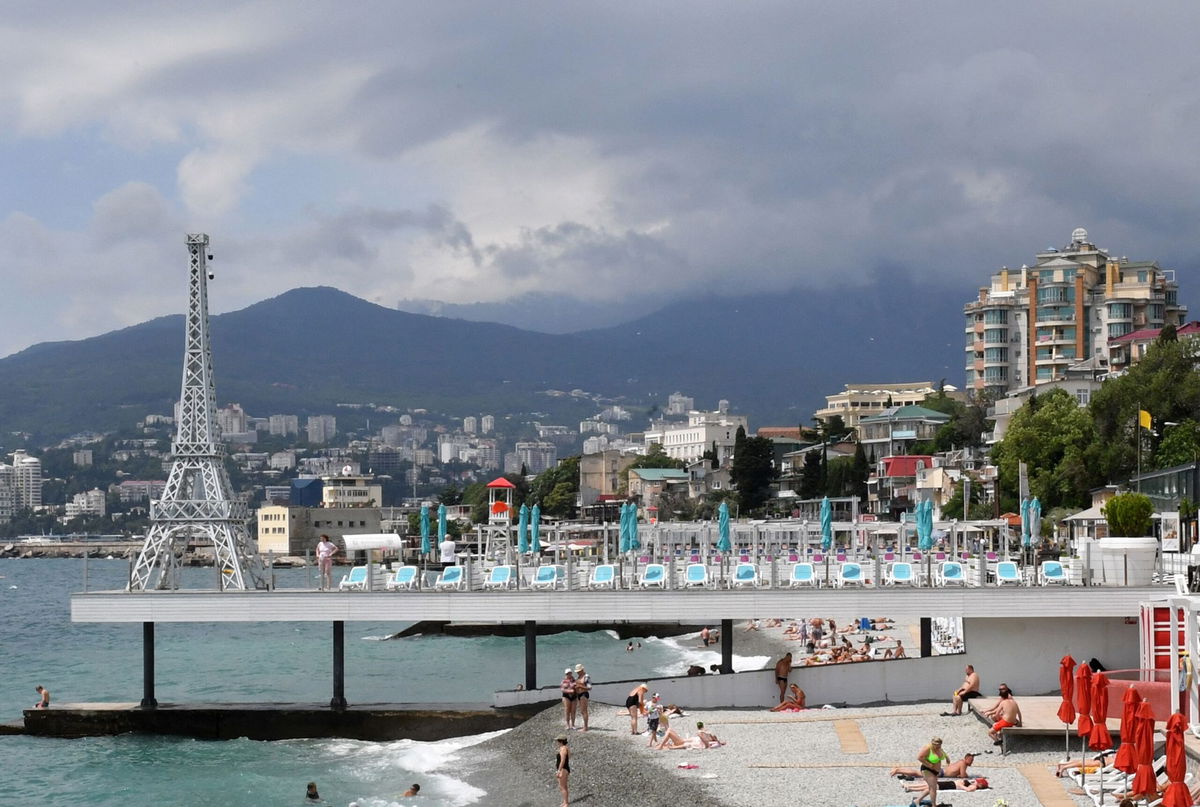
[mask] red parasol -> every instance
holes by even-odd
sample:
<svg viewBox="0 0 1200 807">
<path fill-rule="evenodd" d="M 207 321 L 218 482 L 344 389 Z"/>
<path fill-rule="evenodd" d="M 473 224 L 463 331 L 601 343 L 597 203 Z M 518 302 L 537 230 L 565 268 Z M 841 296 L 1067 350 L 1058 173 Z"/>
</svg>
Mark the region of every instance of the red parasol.
<svg viewBox="0 0 1200 807">
<path fill-rule="evenodd" d="M 1122 698 L 1122 711 L 1120 732 L 1121 742 L 1113 763 L 1115 768 L 1127 774 L 1134 773 L 1137 765 L 1135 727 L 1137 709 L 1142 700 L 1139 692 L 1132 685 L 1127 688 Z"/>
<path fill-rule="evenodd" d="M 1090 715 L 1092 668 L 1086 663 L 1081 663 L 1075 672 L 1076 706 L 1078 716 L 1077 731 L 1081 739 L 1087 740 L 1092 728 L 1092 723 Z"/>
<path fill-rule="evenodd" d="M 1184 733 L 1188 721 L 1177 711 L 1166 722 L 1166 772 L 1169 783 L 1164 795 L 1162 803 L 1163 807 L 1191 807 L 1193 803 L 1189 790 L 1183 781 L 1186 774 L 1186 762 L 1184 744 Z"/>
<path fill-rule="evenodd" d="M 1149 701 L 1142 701 L 1138 706 L 1135 721 L 1135 730 L 1137 754 L 1137 770 L 1130 789 L 1131 793 L 1143 796 L 1157 796 L 1157 779 L 1152 767 L 1153 761 L 1155 714 Z"/>
<path fill-rule="evenodd" d="M 1058 710 L 1058 716 L 1060 721 L 1068 725 L 1075 723 L 1076 714 L 1073 702 L 1073 672 L 1076 661 L 1069 655 L 1065 655 L 1060 662 L 1059 679 L 1062 701 Z"/>
<path fill-rule="evenodd" d="M 1098 673 L 1093 678 L 1092 706 L 1091 713 L 1093 727 L 1088 740 L 1088 744 L 1091 749 L 1100 751 L 1112 748 L 1113 744 L 1106 723 L 1108 707 L 1108 689 L 1109 681 L 1105 673 Z"/>
</svg>

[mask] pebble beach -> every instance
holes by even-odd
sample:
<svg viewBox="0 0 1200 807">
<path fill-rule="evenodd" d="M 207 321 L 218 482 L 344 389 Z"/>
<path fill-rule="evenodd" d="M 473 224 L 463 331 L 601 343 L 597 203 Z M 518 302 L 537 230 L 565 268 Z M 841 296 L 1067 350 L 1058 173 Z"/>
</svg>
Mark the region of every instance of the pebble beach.
<svg viewBox="0 0 1200 807">
<path fill-rule="evenodd" d="M 567 733 L 572 754 L 571 803 L 598 807 L 755 806 L 774 803 L 814 803 L 860 807 L 889 807 L 912 803 L 901 781 L 887 774 L 893 766 L 914 766 L 917 751 L 934 736 L 942 737 L 946 751 L 955 761 L 969 751 L 979 755 L 970 773 L 987 778 L 992 786 L 985 791 L 944 793 L 945 803 L 991 807 L 1001 798 L 1011 807 L 1041 804 L 1028 777 L 1052 772 L 1061 752 L 1022 752 L 1002 756 L 986 736 L 985 726 L 972 716 L 942 717 L 948 703 L 929 703 L 825 709 L 821 703 L 797 713 L 772 713 L 765 709 L 691 709 L 683 702 L 687 717 L 673 718 L 670 725 L 685 737 L 693 736 L 697 720 L 726 744 L 709 750 L 651 750 L 646 735 L 631 736 L 628 716 L 618 704 L 592 704 L 591 730 L 565 732 L 561 706 L 555 705 L 519 727 L 475 747 L 464 778 L 488 793 L 481 803 L 515 805 L 558 805 L 559 799 L 553 776 L 555 736 Z M 781 641 L 777 629 L 743 632 L 740 626 L 735 646 L 738 652 L 778 657 L 796 644 Z M 1070 795 L 1063 779 L 1054 781 L 1063 804 L 1091 805 L 1086 797 Z M 669 690 L 661 692 L 665 703 L 672 700 Z"/>
</svg>

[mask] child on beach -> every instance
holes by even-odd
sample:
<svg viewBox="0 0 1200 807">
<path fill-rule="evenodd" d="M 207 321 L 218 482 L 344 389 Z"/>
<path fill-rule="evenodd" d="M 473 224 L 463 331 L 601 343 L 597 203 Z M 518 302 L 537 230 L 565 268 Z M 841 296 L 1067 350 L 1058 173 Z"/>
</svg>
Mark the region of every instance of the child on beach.
<svg viewBox="0 0 1200 807">
<path fill-rule="evenodd" d="M 649 745 L 653 746 L 657 739 L 657 735 L 663 710 L 659 693 L 654 693 L 647 708 L 647 726 L 649 730 Z"/>
</svg>

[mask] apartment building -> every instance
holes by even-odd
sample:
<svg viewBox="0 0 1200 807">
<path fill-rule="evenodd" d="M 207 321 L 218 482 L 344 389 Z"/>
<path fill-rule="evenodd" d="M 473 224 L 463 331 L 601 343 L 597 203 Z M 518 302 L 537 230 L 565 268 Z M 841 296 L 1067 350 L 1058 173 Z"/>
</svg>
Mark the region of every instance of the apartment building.
<svg viewBox="0 0 1200 807">
<path fill-rule="evenodd" d="M 826 406 L 814 413 L 814 417 L 824 423 L 828 423 L 833 416 L 839 416 L 847 428 L 856 428 L 862 418 L 881 414 L 888 408 L 921 404 L 929 396 L 938 392 L 930 380 L 902 383 L 880 384 L 846 384 L 842 391 L 826 396 Z M 941 390 L 950 395 L 958 394 L 957 388 L 950 385 L 944 385 Z"/>
<path fill-rule="evenodd" d="M 720 410 L 713 412 L 694 410 L 688 413 L 687 424 L 656 421 L 644 434 L 644 444 L 647 452 L 652 444 L 659 443 L 669 457 L 689 462 L 700 459 L 706 451 L 712 450 L 715 444 L 719 463 L 732 458 L 738 428 L 748 429 L 748 422 L 746 416 L 733 414 Z"/>
<path fill-rule="evenodd" d="M 535 475 L 554 467 L 557 463 L 557 447 L 554 443 L 545 441 L 522 441 L 515 444 L 515 452 L 518 468 L 523 465 L 528 474 Z"/>
<path fill-rule="evenodd" d="M 33 509 L 42 506 L 43 475 L 41 462 L 38 458 L 28 455 L 24 450 L 17 450 L 12 455 L 13 461 L 11 479 L 11 485 L 13 492 L 13 507 L 18 508 L 26 508 Z"/>
<path fill-rule="evenodd" d="M 337 433 L 335 416 L 329 415 L 308 416 L 306 423 L 307 440 L 311 443 L 320 444 L 330 442 Z"/>
<path fill-rule="evenodd" d="M 1014 389 L 1051 382 L 1062 377 L 1070 365 L 1096 358 L 1106 366 L 1111 365 L 1111 341 L 1140 329 L 1183 324 L 1187 309 L 1179 304 L 1175 270 L 1163 269 L 1154 261 L 1136 261 L 1111 255 L 1091 242 L 1085 228 L 1075 228 L 1070 243 L 1060 249 L 1050 248 L 1037 254 L 1034 265 L 1012 270 L 1003 266 L 965 307 L 966 388 L 971 398 L 986 394 L 995 399 Z"/>
<path fill-rule="evenodd" d="M 340 547 L 345 545 L 340 539 L 347 534 L 375 534 L 381 532 L 381 510 L 377 507 L 320 507 L 284 506 L 272 505 L 259 508 L 257 512 L 258 550 L 263 553 L 270 552 L 287 555 L 304 555 L 306 551 L 314 552 L 318 537 L 327 533 Z"/>
</svg>

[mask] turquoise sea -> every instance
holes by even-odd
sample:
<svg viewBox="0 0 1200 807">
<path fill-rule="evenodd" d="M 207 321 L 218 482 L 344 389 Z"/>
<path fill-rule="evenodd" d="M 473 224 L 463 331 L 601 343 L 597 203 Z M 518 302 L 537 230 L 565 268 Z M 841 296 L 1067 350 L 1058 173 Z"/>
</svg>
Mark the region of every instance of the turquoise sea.
<svg viewBox="0 0 1200 807">
<path fill-rule="evenodd" d="M 385 807 L 415 781 L 422 785 L 423 806 L 475 804 L 484 793 L 439 771 L 472 752 L 470 746 L 486 737 L 462 738 L 433 743 L 320 740 L 216 742 L 128 735 L 74 740 L 0 736 L 7 779 L 0 804 L 91 805 L 98 807 L 159 807 L 177 804 L 240 805 L 303 805 L 306 782 L 316 781 L 326 804 Z M 141 696 L 141 625 L 72 624 L 69 618 L 69 594 L 84 587 L 83 559 L 5 560 L 0 563 L 0 721 L 14 721 L 36 700 L 35 685 L 44 684 L 56 702 L 137 701 Z M 160 702 L 328 702 L 331 695 L 331 625 L 324 623 L 156 625 L 156 696 Z M 353 702 L 489 702 L 493 690 L 511 688 L 523 679 L 524 647 L 521 638 L 420 637 L 381 641 L 406 625 L 394 623 L 346 623 L 346 697 Z M 595 680 L 624 680 L 659 674 L 679 674 L 690 663 L 716 663 L 717 654 L 674 639 L 643 639 L 641 649 L 630 654 L 615 634 L 592 632 L 538 637 L 539 684 L 555 685 L 564 667 L 583 662 Z M 129 572 L 126 560 L 92 560 L 86 563 L 89 589 L 121 589 Z M 277 571 L 278 587 L 309 587 L 310 570 Z M 202 587 L 213 573 L 211 569 L 186 569 L 185 587 Z"/>
</svg>

